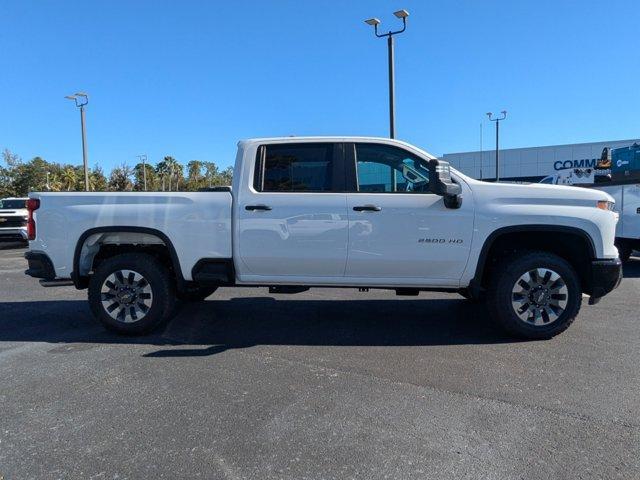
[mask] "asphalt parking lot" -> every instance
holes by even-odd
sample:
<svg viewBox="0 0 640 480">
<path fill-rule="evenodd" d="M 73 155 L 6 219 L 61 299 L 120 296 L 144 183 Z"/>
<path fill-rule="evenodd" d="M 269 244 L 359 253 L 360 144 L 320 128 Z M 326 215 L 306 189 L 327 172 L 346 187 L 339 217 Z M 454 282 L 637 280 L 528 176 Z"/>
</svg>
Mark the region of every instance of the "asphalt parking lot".
<svg viewBox="0 0 640 480">
<path fill-rule="evenodd" d="M 24 274 L 23 248 L 3 243 L 0 250 L 0 475 L 5 479 L 94 478 L 99 479 L 154 478 L 305 479 L 390 478 L 479 479 L 640 478 L 640 258 L 628 264 L 621 287 L 594 307 L 584 304 L 581 316 L 567 332 L 551 341 L 517 342 L 503 336 L 488 320 L 485 311 L 453 294 L 432 293 L 414 297 L 396 297 L 392 292 L 319 289 L 300 294 L 271 296 L 263 289 L 222 289 L 202 303 L 185 306 L 163 332 L 145 338 L 123 338 L 103 331 L 90 316 L 84 292 L 67 287 L 45 289 Z"/>
</svg>

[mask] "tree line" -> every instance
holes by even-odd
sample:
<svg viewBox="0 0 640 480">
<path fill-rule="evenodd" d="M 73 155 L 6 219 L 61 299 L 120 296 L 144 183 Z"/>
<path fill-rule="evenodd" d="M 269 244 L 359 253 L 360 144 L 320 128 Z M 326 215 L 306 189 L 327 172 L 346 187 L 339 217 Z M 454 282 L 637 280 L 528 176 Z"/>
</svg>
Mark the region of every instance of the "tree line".
<svg viewBox="0 0 640 480">
<path fill-rule="evenodd" d="M 231 166 L 221 171 L 214 162 L 194 160 L 187 162 L 186 167 L 171 156 L 166 156 L 156 164 L 141 163 L 131 166 L 125 163 L 112 169 L 108 177 L 99 165 L 89 170 L 90 191 L 143 191 L 146 175 L 146 191 L 196 191 L 200 188 L 231 185 L 233 171 Z M 12 196 L 25 196 L 31 191 L 85 191 L 83 166 L 49 162 L 39 156 L 25 162 L 17 155 L 6 149 L 2 153 L 3 163 L 0 167 L 0 198 Z"/>
</svg>

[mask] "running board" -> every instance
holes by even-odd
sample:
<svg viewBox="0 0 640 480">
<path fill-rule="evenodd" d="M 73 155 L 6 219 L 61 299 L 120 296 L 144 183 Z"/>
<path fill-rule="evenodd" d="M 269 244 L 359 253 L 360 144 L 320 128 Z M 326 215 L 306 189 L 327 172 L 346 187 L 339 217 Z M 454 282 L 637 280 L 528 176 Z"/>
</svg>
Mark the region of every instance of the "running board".
<svg viewBox="0 0 640 480">
<path fill-rule="evenodd" d="M 288 286 L 269 286 L 268 289 L 269 293 L 276 294 L 292 294 L 301 293 L 309 290 L 309 287 L 299 286 Z"/>
<path fill-rule="evenodd" d="M 73 280 L 69 279 L 61 279 L 47 280 L 43 279 L 39 281 L 40 285 L 44 287 L 52 287 L 69 286 L 73 286 L 74 284 Z"/>
<path fill-rule="evenodd" d="M 415 288 L 397 288 L 395 291 L 397 296 L 418 296 L 419 294 L 419 289 Z"/>
</svg>

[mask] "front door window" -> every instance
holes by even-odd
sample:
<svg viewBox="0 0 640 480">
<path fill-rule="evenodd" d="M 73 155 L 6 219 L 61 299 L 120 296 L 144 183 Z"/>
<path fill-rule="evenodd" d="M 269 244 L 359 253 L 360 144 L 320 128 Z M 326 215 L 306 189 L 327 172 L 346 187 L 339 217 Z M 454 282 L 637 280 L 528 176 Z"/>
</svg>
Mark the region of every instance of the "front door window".
<svg viewBox="0 0 640 480">
<path fill-rule="evenodd" d="M 358 192 L 375 193 L 428 193 L 428 168 L 423 160 L 406 151 L 396 147 L 378 144 L 356 144 L 356 163 L 358 187 Z"/>
</svg>

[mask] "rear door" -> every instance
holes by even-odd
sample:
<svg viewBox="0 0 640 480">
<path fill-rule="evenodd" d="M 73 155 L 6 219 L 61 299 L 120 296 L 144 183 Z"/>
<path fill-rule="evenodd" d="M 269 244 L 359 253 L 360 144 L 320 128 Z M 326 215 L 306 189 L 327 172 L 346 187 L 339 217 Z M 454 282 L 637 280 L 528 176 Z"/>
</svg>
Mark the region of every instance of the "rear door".
<svg viewBox="0 0 640 480">
<path fill-rule="evenodd" d="M 425 160 L 404 149 L 392 145 L 369 143 L 358 143 L 345 145 L 348 187 L 351 191 L 347 199 L 349 222 L 349 244 L 346 277 L 371 279 L 370 284 L 390 283 L 426 285 L 457 285 L 467 263 L 473 231 L 473 200 L 467 194 L 460 209 L 445 209 L 442 197 L 429 192 L 428 175 Z"/>
<path fill-rule="evenodd" d="M 343 145 L 331 142 L 266 144 L 259 146 L 255 162 L 253 183 L 241 197 L 238 211 L 239 231 L 239 252 L 244 269 L 240 279 L 250 281 L 279 282 L 295 281 L 296 277 L 343 278 L 346 260 L 348 227 L 343 156 Z"/>
</svg>

